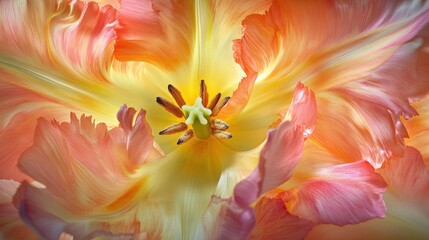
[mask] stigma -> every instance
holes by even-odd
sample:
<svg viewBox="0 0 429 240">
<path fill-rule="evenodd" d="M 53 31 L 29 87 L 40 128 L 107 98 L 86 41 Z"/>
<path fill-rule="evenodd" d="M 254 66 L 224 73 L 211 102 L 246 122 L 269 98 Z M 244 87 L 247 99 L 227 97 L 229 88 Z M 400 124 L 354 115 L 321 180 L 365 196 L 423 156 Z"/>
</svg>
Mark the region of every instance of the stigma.
<svg viewBox="0 0 429 240">
<path fill-rule="evenodd" d="M 179 137 L 177 143 L 179 145 L 188 141 L 195 136 L 200 140 L 204 140 L 214 136 L 219 139 L 229 139 L 233 137 L 227 130 L 229 126 L 225 121 L 215 118 L 223 107 L 226 105 L 230 98 L 231 97 L 226 97 L 221 100 L 221 94 L 217 93 L 210 102 L 208 101 L 209 95 L 204 80 L 201 80 L 200 85 L 200 96 L 196 98 L 194 105 L 187 105 L 180 91 L 172 85 L 168 85 L 168 90 L 176 104 L 173 103 L 166 99 L 159 97 L 156 98 L 156 102 L 160 105 L 167 111 L 178 118 L 184 118 L 184 122 L 180 122 L 169 126 L 159 132 L 160 135 L 169 135 L 178 133 L 182 133 Z"/>
</svg>

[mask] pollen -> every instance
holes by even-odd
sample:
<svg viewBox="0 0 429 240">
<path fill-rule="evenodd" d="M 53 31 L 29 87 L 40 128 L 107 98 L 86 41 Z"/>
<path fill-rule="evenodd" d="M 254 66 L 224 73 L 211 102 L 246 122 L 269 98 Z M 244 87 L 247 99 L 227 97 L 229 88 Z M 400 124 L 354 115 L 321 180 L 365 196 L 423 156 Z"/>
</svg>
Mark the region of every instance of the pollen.
<svg viewBox="0 0 429 240">
<path fill-rule="evenodd" d="M 168 90 L 174 100 L 175 103 L 161 97 L 156 97 L 156 102 L 160 105 L 167 111 L 178 118 L 184 118 L 184 122 L 179 122 L 165 128 L 158 133 L 161 135 L 169 135 L 178 133 L 182 133 L 178 139 L 177 144 L 179 145 L 185 143 L 195 136 L 202 140 L 207 139 L 213 136 L 219 139 L 230 139 L 233 135 L 226 131 L 224 131 L 230 127 L 225 121 L 215 118 L 221 110 L 229 101 L 230 97 L 221 98 L 221 93 L 217 93 L 209 103 L 209 96 L 204 79 L 200 81 L 200 96 L 196 98 L 194 105 L 187 105 L 180 91 L 172 85 L 168 85 Z"/>
</svg>

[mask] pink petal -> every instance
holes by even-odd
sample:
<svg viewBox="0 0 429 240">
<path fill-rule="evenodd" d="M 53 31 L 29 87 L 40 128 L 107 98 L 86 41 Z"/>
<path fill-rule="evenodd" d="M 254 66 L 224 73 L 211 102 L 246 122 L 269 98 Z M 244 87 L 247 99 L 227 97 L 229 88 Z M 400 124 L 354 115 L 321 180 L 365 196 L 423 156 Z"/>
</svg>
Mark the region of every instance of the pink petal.
<svg viewBox="0 0 429 240">
<path fill-rule="evenodd" d="M 304 139 L 308 134 L 300 124 L 304 124 L 307 128 L 312 129 L 315 122 L 316 106 L 314 95 L 312 91 L 300 84 L 299 84 L 294 95 L 294 104 L 290 108 L 290 112 L 292 121 L 286 121 L 282 123 L 276 128 L 270 131 L 265 145 L 260 154 L 260 159 L 258 167 L 246 178 L 237 184 L 234 190 L 233 198 L 229 199 L 228 203 L 224 208 L 225 214 L 222 216 L 220 232 L 218 236 L 219 239 L 245 239 L 250 232 L 254 223 L 254 218 L 252 209 L 249 205 L 258 199 L 263 193 L 280 185 L 288 180 L 292 175 L 293 171 L 302 155 Z M 308 112 L 309 120 L 305 119 Z"/>
<path fill-rule="evenodd" d="M 265 145 L 260 154 L 260 159 L 259 168 L 262 175 L 261 192 L 262 193 L 274 188 L 287 181 L 291 176 L 296 166 L 302 155 L 304 139 L 310 136 L 316 122 L 317 109 L 314 94 L 311 90 L 298 83 L 294 93 L 292 104 L 289 109 L 289 115 L 292 120 L 281 123 L 276 129 L 270 131 Z"/>
<path fill-rule="evenodd" d="M 308 234 L 313 227 L 313 223 L 310 221 L 302 219 L 289 213 L 283 201 L 282 193 L 272 197 L 266 196 L 262 197 L 255 206 L 255 213 L 256 223 L 248 239 L 283 239 L 285 240 L 302 239 Z"/>
<path fill-rule="evenodd" d="M 31 229 L 26 226 L 24 222 L 20 219 L 19 214 L 17 209 L 13 206 L 12 201 L 13 196 L 18 188 L 20 184 L 17 182 L 10 180 L 0 180 L 0 239 L 9 239 L 13 240 L 28 239 L 34 240 L 39 238 L 31 231 Z"/>
<path fill-rule="evenodd" d="M 149 0 L 142 1 L 130 0 L 122 0 L 120 9 L 118 13 L 117 39 L 115 49 L 115 56 L 120 60 L 126 60 L 150 62 L 166 68 L 171 68 L 179 63 L 189 60 L 191 49 L 191 44 L 189 36 L 192 36 L 192 19 L 190 2 L 183 1 L 179 3 L 170 1 L 156 2 Z"/>
<path fill-rule="evenodd" d="M 149 125 L 145 118 L 146 116 L 146 111 L 141 110 L 136 117 L 135 123 L 133 126 L 133 121 L 136 111 L 132 108 L 128 108 L 125 104 L 119 111 L 117 115 L 120 125 L 124 132 L 126 137 L 125 143 L 127 147 L 129 154 L 129 158 L 135 165 L 139 164 L 143 164 L 154 159 L 164 156 L 161 149 L 155 142 Z"/>
<path fill-rule="evenodd" d="M 83 79 L 87 79 L 91 77 L 95 80 L 107 80 L 105 75 L 109 71 L 112 58 L 113 48 L 113 42 L 115 35 L 113 27 L 116 20 L 116 11 L 110 6 L 99 7 L 95 2 L 83 3 L 78 0 L 75 4 L 65 3 L 59 4 L 58 9 L 60 11 L 55 12 L 49 21 L 48 30 L 49 43 L 48 48 L 54 61 L 63 66 Z M 76 50 L 76 44 L 79 44 L 79 51 Z"/>
<path fill-rule="evenodd" d="M 429 216 L 429 208 L 427 204 L 429 201 L 429 172 L 424 163 L 422 156 L 419 151 L 411 147 L 407 147 L 403 158 L 399 159 L 392 159 L 386 162 L 381 169 L 381 173 L 384 178 L 393 192 L 398 198 L 417 205 Z"/>
<path fill-rule="evenodd" d="M 384 218 L 386 209 L 382 198 L 382 194 L 386 189 L 386 185 L 381 176 L 375 173 L 374 170 L 368 162 L 362 160 L 354 163 L 337 165 L 321 169 L 319 173 L 319 178 L 306 182 L 294 189 L 289 190 L 285 203 L 288 209 L 292 214 L 312 221 L 315 223 L 326 223 L 340 225 L 359 223 L 374 218 Z"/>
</svg>

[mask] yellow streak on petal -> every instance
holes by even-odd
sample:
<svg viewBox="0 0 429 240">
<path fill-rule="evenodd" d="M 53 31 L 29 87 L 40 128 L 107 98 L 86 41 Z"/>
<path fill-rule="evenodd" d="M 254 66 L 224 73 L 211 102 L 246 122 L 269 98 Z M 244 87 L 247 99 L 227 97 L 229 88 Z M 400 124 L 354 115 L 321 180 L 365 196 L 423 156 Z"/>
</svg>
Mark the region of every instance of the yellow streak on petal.
<svg viewBox="0 0 429 240">
<path fill-rule="evenodd" d="M 138 194 L 139 190 L 142 189 L 142 181 L 141 181 L 137 183 L 132 187 L 125 193 L 105 208 L 107 209 L 105 210 L 111 211 L 113 211 L 112 212 L 120 209 L 123 208 L 128 205 L 135 199 Z"/>
</svg>

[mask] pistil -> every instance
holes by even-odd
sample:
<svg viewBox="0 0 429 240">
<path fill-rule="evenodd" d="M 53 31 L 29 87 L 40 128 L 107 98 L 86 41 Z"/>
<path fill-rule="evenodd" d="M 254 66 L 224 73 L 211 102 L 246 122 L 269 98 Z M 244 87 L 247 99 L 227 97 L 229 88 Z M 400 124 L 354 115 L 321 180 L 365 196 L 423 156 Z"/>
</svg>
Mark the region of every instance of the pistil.
<svg viewBox="0 0 429 240">
<path fill-rule="evenodd" d="M 196 103 L 192 106 L 182 106 L 183 111 L 185 112 L 186 124 L 191 124 L 193 128 L 195 135 L 200 139 L 206 139 L 210 137 L 211 133 L 211 127 L 209 123 L 209 118 L 212 113 L 213 112 L 209 109 L 205 108 L 202 103 L 202 98 L 198 97 L 195 102 Z"/>
<path fill-rule="evenodd" d="M 192 106 L 187 105 L 180 91 L 172 85 L 168 85 L 168 90 L 177 105 L 161 97 L 156 97 L 156 102 L 162 106 L 166 110 L 178 118 L 185 117 L 185 122 L 176 123 L 167 127 L 159 132 L 160 135 L 169 135 L 184 132 L 179 138 L 177 142 L 178 145 L 185 143 L 195 136 L 201 140 L 208 139 L 212 135 L 220 139 L 228 139 L 232 138 L 232 135 L 226 131 L 229 127 L 227 123 L 219 119 L 213 119 L 229 101 L 230 97 L 221 98 L 221 94 L 217 93 L 209 102 L 209 96 L 205 82 L 201 79 L 200 88 L 200 95 Z M 192 125 L 192 129 L 188 129 L 188 125 Z"/>
</svg>

